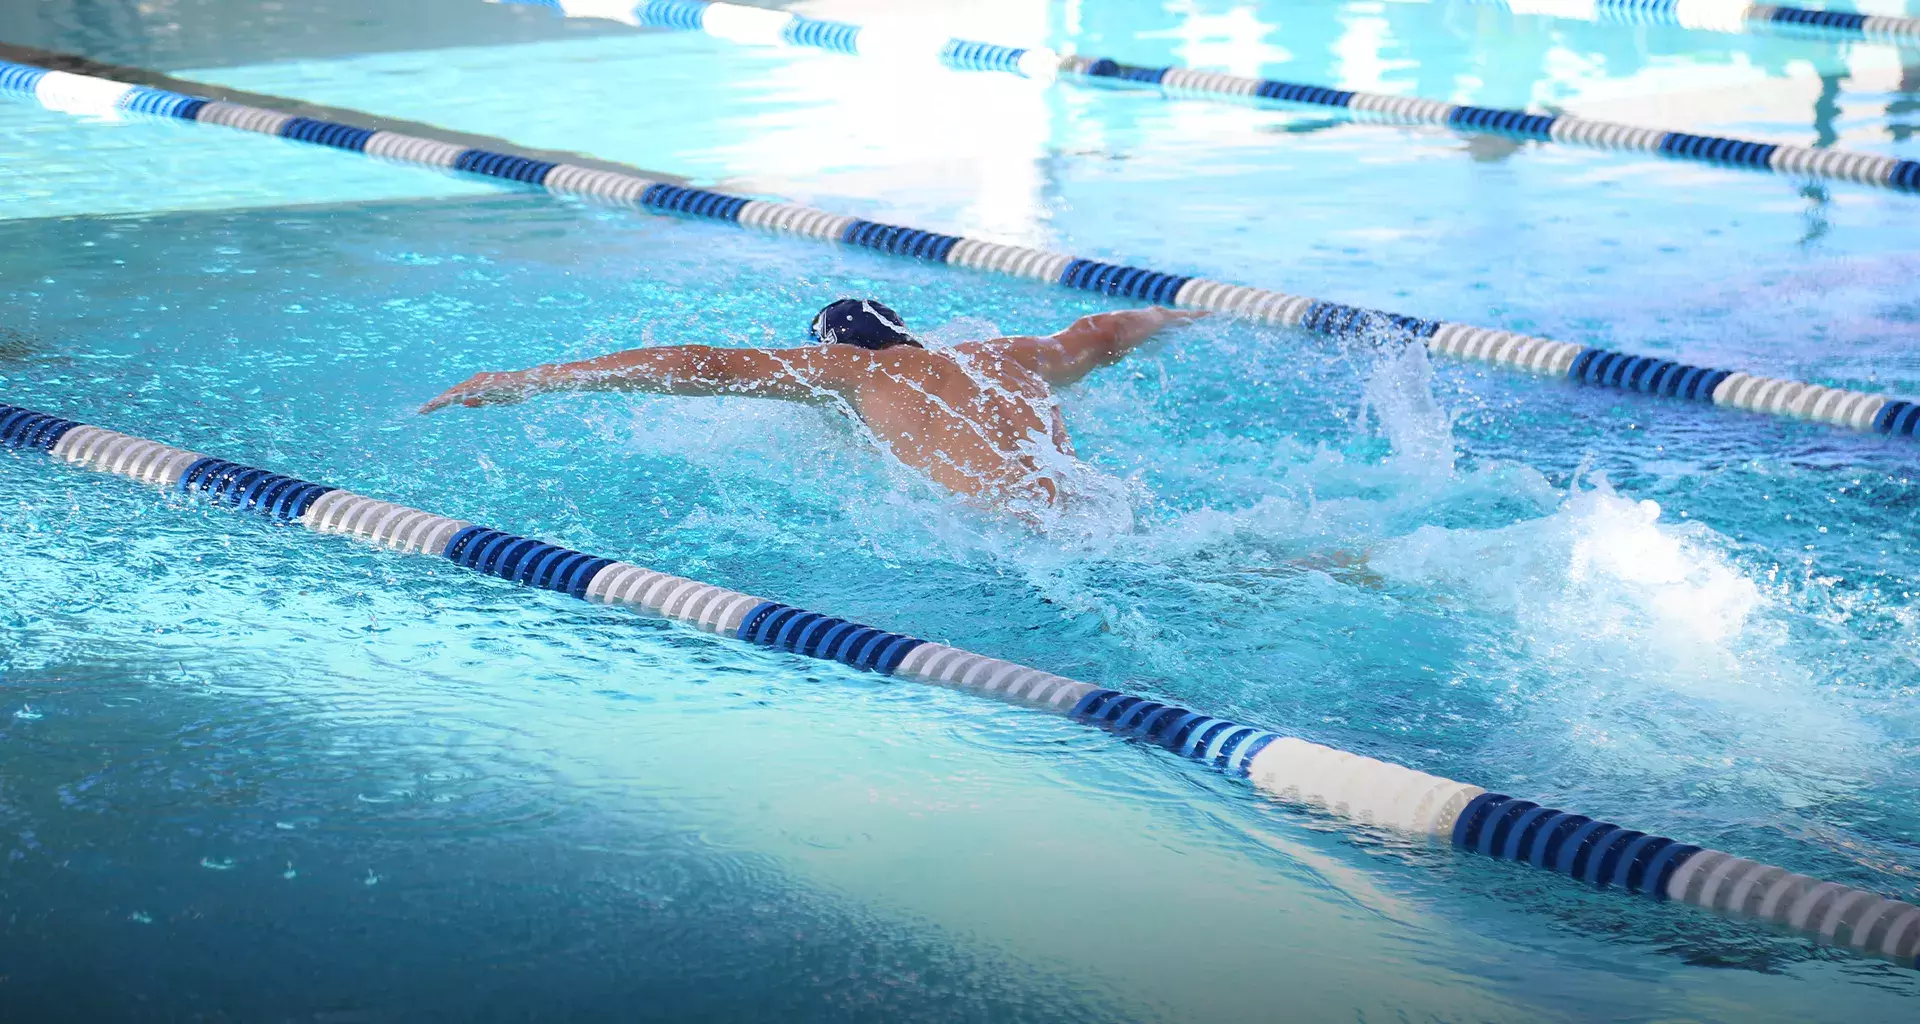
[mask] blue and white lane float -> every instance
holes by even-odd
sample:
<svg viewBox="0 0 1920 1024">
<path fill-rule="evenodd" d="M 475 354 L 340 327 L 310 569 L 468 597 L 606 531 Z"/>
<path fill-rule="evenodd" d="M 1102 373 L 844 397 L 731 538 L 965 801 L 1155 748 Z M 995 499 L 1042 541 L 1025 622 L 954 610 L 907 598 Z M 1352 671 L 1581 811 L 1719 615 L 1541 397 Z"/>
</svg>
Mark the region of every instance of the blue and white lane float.
<svg viewBox="0 0 1920 1024">
<path fill-rule="evenodd" d="M 1920 906 L 1581 815 L 1140 696 L 634 565 L 19 407 L 0 403 L 0 446 L 48 453 L 56 461 L 133 480 L 319 532 L 351 537 L 391 551 L 441 557 L 486 574 L 597 603 L 622 605 L 726 637 L 901 679 L 953 688 L 1065 715 L 1243 778 L 1264 794 L 1366 827 L 1444 842 L 1465 850 L 1552 871 L 1596 886 L 1757 920 L 1827 944 L 1920 969 Z"/>
<path fill-rule="evenodd" d="M 1470 0 L 1477 4 L 1502 8 L 1513 13 L 1592 22 L 1668 25 L 1695 30 L 1742 34 L 1757 30 L 1765 32 L 1813 33 L 1832 38 L 1920 46 L 1920 19 L 1906 17 L 1748 3 L 1743 0 Z"/>
<path fill-rule="evenodd" d="M 1133 66 L 1113 60 L 950 38 L 940 33 L 886 24 L 865 27 L 739 4 L 689 0 L 503 0 L 556 8 L 569 16 L 605 18 L 639 26 L 696 31 L 742 44 L 810 47 L 848 54 L 924 60 L 963 70 L 996 71 L 1045 80 L 1058 78 L 1161 90 L 1172 97 L 1278 101 L 1342 109 L 1367 120 L 1434 125 L 1469 133 L 1490 133 L 1531 140 L 1657 155 L 1749 169 L 1844 181 L 1920 193 L 1920 162 L 1872 154 L 1695 134 L 1574 117 L 1440 102 L 1433 100 L 1231 75 L 1185 68 Z"/>
<path fill-rule="evenodd" d="M 1374 342 L 1402 339 L 1421 342 L 1434 354 L 1565 378 L 1574 383 L 1692 401 L 1901 437 L 1914 437 L 1920 429 L 1920 403 L 1869 393 L 1619 352 L 1496 329 L 1425 319 L 1289 294 L 871 221 L 797 205 L 663 183 L 632 173 L 539 159 L 221 101 L 0 60 L 0 92 L 32 95 L 51 110 L 112 115 L 122 111 L 234 128 L 437 169 L 451 169 L 661 214 L 678 214 L 862 248 L 946 265 L 986 270 L 1114 296 L 1222 313 L 1337 338 Z"/>
</svg>

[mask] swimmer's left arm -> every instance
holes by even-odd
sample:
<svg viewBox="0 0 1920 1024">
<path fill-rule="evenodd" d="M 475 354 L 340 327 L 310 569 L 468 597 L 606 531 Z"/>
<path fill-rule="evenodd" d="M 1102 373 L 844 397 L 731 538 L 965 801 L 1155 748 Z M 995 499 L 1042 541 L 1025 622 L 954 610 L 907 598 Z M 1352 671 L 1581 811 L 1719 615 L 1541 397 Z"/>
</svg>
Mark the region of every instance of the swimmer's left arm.
<svg viewBox="0 0 1920 1024">
<path fill-rule="evenodd" d="M 994 350 L 1032 370 L 1054 385 L 1072 384 L 1095 369 L 1112 364 L 1169 326 L 1188 323 L 1210 314 L 1199 310 L 1176 310 L 1157 306 L 1148 308 L 1116 311 L 1083 317 L 1065 329 L 1049 336 L 1008 338 L 982 343 L 965 343 Z"/>
<path fill-rule="evenodd" d="M 420 408 L 422 415 L 456 403 L 470 407 L 514 403 L 539 394 L 570 391 L 628 391 L 686 396 L 738 395 L 808 402 L 827 401 L 840 392 L 843 376 L 834 359 L 817 348 L 779 350 L 684 346 L 669 346 L 629 350 L 582 361 L 544 365 L 518 371 L 479 373 L 436 397 Z"/>
</svg>

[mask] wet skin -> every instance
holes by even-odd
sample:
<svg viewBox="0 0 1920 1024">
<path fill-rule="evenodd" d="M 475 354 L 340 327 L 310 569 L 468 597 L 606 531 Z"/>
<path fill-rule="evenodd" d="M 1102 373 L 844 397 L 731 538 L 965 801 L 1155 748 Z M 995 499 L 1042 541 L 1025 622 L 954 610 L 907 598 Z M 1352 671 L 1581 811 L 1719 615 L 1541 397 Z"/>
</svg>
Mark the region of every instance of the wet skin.
<svg viewBox="0 0 1920 1024">
<path fill-rule="evenodd" d="M 955 492 L 989 506 L 1016 511 L 1055 504 L 1061 497 L 1060 484 L 1035 453 L 1037 444 L 1069 457 L 1073 450 L 1053 391 L 1119 359 L 1169 325 L 1186 323 L 1207 314 L 1154 307 L 1088 316 L 1052 336 L 998 338 L 933 351 L 905 344 L 874 351 L 840 343 L 777 349 L 676 346 L 629 350 L 579 362 L 544 365 L 517 371 L 480 373 L 439 395 L 419 409 L 423 415 L 451 405 L 479 406 L 517 402 L 538 394 L 571 391 L 629 391 L 690 396 L 732 395 L 844 406 L 899 460 Z"/>
</svg>

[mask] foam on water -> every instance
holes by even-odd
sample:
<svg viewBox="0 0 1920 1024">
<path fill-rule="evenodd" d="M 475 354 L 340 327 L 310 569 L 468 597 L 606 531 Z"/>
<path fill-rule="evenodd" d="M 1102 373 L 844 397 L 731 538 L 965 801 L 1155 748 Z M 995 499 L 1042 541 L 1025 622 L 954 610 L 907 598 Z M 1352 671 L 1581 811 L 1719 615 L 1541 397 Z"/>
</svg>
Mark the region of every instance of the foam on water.
<svg viewBox="0 0 1920 1024">
<path fill-rule="evenodd" d="M 1699 522 L 1665 516 L 1659 503 L 1624 495 L 1599 473 L 1575 477 L 1541 515 L 1490 528 L 1427 525 L 1377 542 L 1368 563 L 1398 593 L 1504 621 L 1510 642 L 1487 650 L 1490 674 L 1516 680 L 1508 699 L 1521 720 L 1512 761 L 1567 778 L 1585 772 L 1631 778 L 1610 788 L 1669 789 L 1711 776 L 1714 795 L 1694 792 L 1692 802 L 1726 805 L 1737 791 L 1742 803 L 1797 808 L 1845 798 L 1886 765 L 1883 730 L 1825 694 L 1792 648 L 1781 587 L 1751 573 L 1729 539 Z M 1394 450 L 1385 463 L 1425 468 L 1420 486 L 1457 486 L 1446 414 L 1431 399 L 1423 360 L 1402 354 L 1383 360 L 1364 386 L 1368 404 Z M 1527 474 L 1538 499 L 1551 489 L 1538 474 Z M 1867 845 L 1835 837 L 1835 845 Z"/>
<path fill-rule="evenodd" d="M 1577 479 L 1559 509 L 1542 518 L 1486 531 L 1428 526 L 1382 544 L 1372 563 L 1391 579 L 1453 590 L 1482 609 L 1509 613 L 1527 629 L 1594 640 L 1615 637 L 1628 644 L 1653 644 L 1674 654 L 1721 652 L 1740 637 L 1762 597 L 1760 589 L 1716 551 L 1713 531 L 1693 523 L 1663 523 L 1658 503 L 1621 496 L 1601 475 L 1584 487 Z"/>
</svg>

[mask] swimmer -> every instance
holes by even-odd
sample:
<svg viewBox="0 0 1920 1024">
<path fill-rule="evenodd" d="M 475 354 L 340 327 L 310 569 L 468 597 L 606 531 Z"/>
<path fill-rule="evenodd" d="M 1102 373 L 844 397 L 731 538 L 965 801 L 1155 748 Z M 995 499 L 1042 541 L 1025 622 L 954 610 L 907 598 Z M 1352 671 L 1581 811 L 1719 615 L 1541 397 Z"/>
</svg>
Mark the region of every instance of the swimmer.
<svg viewBox="0 0 1920 1024">
<path fill-rule="evenodd" d="M 1034 450 L 1040 443 L 1069 458 L 1074 453 L 1053 388 L 1074 383 L 1096 368 L 1112 364 L 1166 328 L 1208 315 L 1156 307 L 1091 315 L 1050 336 L 997 338 L 928 351 L 907 329 L 900 315 L 875 300 L 841 299 L 820 311 L 809 326 L 814 345 L 785 349 L 678 346 L 634 349 L 583 361 L 543 365 L 520 371 L 479 373 L 424 404 L 422 415 L 451 405 L 480 406 L 519 402 L 534 395 L 572 391 L 629 391 L 687 396 L 732 395 L 844 406 L 857 416 L 894 457 L 969 500 L 1027 517 L 1062 500 L 1061 482 Z"/>
</svg>

